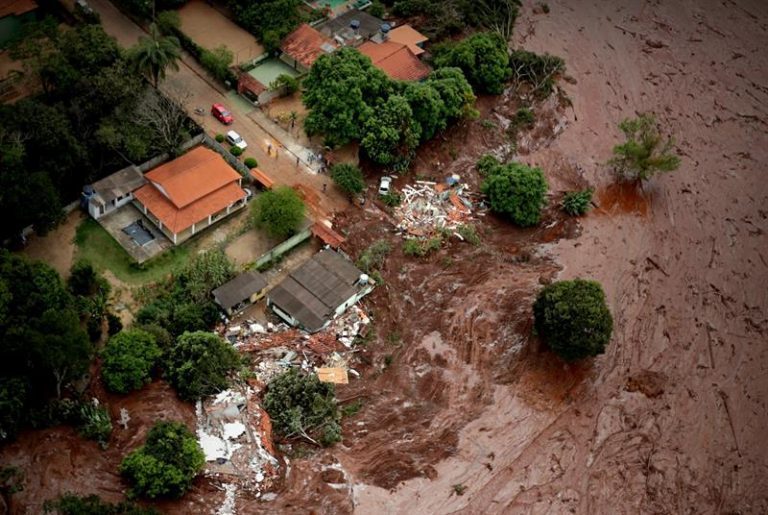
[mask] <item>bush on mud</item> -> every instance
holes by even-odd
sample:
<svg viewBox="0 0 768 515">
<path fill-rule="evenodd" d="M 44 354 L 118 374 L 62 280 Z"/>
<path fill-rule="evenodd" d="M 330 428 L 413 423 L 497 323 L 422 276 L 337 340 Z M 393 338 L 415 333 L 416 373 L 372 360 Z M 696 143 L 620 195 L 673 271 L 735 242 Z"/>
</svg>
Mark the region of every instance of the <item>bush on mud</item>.
<svg viewBox="0 0 768 515">
<path fill-rule="evenodd" d="M 508 50 L 506 41 L 497 33 L 487 32 L 474 34 L 456 43 L 451 42 L 436 46 L 433 50 L 433 63 L 436 68 L 455 67 L 461 69 L 467 79 L 475 91 L 498 95 L 504 91 L 505 84 L 510 75 Z"/>
<path fill-rule="evenodd" d="M 120 472 L 131 485 L 131 494 L 149 498 L 169 497 L 174 498 L 181 497 L 190 487 L 194 478 L 202 469 L 205 463 L 205 456 L 195 437 L 182 422 L 158 422 L 148 433 L 145 445 L 135 450 L 126 456 L 120 466 Z"/>
<path fill-rule="evenodd" d="M 592 201 L 593 189 L 585 189 L 585 190 L 569 192 L 565 194 L 561 203 L 562 210 L 572 216 L 580 216 L 585 214 L 589 209 Z"/>
<path fill-rule="evenodd" d="M 403 252 L 405 255 L 412 256 L 423 257 L 428 255 L 437 250 L 439 250 L 442 244 L 442 237 L 436 236 L 425 240 L 414 238 L 406 239 L 403 245 Z"/>
<path fill-rule="evenodd" d="M 376 270 L 380 270 L 383 266 L 386 258 L 391 250 L 391 246 L 387 240 L 378 240 L 362 252 L 356 262 L 356 266 L 365 273 L 370 274 Z"/>
<path fill-rule="evenodd" d="M 105 386 L 111 391 L 117 393 L 127 393 L 140 388 L 151 381 L 151 373 L 162 353 L 156 342 L 155 338 L 150 333 L 137 329 L 133 329 L 120 332 L 109 340 L 102 352 L 103 361 L 102 370 L 102 376 Z"/>
<path fill-rule="evenodd" d="M 290 371 L 277 377 L 269 383 L 264 401 L 264 407 L 271 419 L 276 433 L 284 438 L 303 438 L 312 442 L 328 446 L 341 440 L 340 413 L 335 396 L 334 384 L 320 382 L 316 375 L 307 375 L 292 368 Z"/>
<path fill-rule="evenodd" d="M 169 349 L 165 362 L 165 371 L 167 379 L 176 390 L 180 398 L 187 401 L 195 401 L 203 396 L 217 393 L 228 387 L 229 382 L 228 375 L 238 367 L 240 361 L 239 356 L 232 346 L 213 333 L 200 331 L 196 332 L 186 332 L 179 336 L 175 344 Z"/>
<path fill-rule="evenodd" d="M 330 175 L 337 186 L 349 196 L 353 197 L 363 192 L 366 186 L 362 173 L 359 167 L 348 163 L 340 163 L 332 166 L 330 170 Z"/>
<path fill-rule="evenodd" d="M 247 168 L 251 169 L 257 167 L 258 163 L 256 159 L 252 157 L 246 157 L 244 160 L 244 164 Z"/>
<path fill-rule="evenodd" d="M 494 155 L 486 154 L 481 156 L 476 164 L 476 168 L 480 174 L 482 176 L 486 177 L 493 174 L 496 169 L 501 166 L 500 162 Z"/>
<path fill-rule="evenodd" d="M 481 191 L 487 196 L 491 209 L 495 212 L 506 216 L 516 224 L 522 227 L 529 227 L 539 223 L 542 209 L 546 204 L 546 194 L 548 185 L 543 173 L 540 168 L 533 168 L 520 163 L 510 163 L 492 168 L 491 173 L 482 184 Z"/>
<path fill-rule="evenodd" d="M 159 512 L 152 508 L 148 508 L 142 507 L 133 503 L 124 501 L 116 504 L 106 502 L 96 495 L 80 496 L 74 493 L 68 492 L 53 500 L 47 500 L 44 504 L 43 508 L 45 513 L 53 513 L 59 515 L 159 515 Z"/>
<path fill-rule="evenodd" d="M 539 294 L 533 306 L 536 331 L 551 349 L 563 359 L 570 362 L 604 353 L 605 348 L 611 337 L 613 320 L 607 305 L 601 285 L 595 281 L 577 279 L 570 281 L 559 281 L 545 287 Z"/>
<path fill-rule="evenodd" d="M 305 208 L 303 201 L 293 189 L 286 187 L 279 187 L 266 191 L 256 197 L 252 204 L 252 220 L 257 227 L 262 228 L 273 238 L 284 239 L 292 235 L 296 232 L 304 218 Z"/>
<path fill-rule="evenodd" d="M 530 92 L 541 98 L 547 98 L 554 90 L 555 79 L 565 72 L 565 63 L 562 58 L 548 54 L 540 55 L 522 49 L 511 52 L 509 63 L 513 79 L 518 86 L 525 84 L 530 88 Z"/>
<path fill-rule="evenodd" d="M 672 138 L 664 139 L 661 135 L 654 116 L 650 114 L 643 114 L 637 118 L 624 120 L 618 125 L 627 140 L 622 144 L 613 147 L 614 157 L 609 162 L 620 180 L 629 181 L 640 181 L 648 179 L 655 174 L 677 170 L 680 164 L 680 158 L 673 152 L 674 142 Z"/>
</svg>

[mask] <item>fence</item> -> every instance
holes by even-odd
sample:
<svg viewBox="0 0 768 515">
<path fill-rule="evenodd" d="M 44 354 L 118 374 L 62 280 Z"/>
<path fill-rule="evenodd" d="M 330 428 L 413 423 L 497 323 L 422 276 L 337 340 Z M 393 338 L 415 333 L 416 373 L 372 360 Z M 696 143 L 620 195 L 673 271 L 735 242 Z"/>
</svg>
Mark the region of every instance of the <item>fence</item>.
<svg viewBox="0 0 768 515">
<path fill-rule="evenodd" d="M 303 242 L 310 238 L 311 234 L 311 222 L 305 228 L 295 235 L 274 247 L 269 251 L 261 256 L 254 262 L 253 267 L 257 269 L 269 262 L 274 260 Z"/>
</svg>

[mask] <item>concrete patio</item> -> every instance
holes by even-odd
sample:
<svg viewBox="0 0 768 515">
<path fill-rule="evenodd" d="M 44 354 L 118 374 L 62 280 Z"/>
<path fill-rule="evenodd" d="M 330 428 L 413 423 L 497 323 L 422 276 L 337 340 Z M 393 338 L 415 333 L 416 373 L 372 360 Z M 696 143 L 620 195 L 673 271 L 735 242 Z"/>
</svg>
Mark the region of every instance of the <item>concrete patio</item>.
<svg viewBox="0 0 768 515">
<path fill-rule="evenodd" d="M 104 228 L 128 253 L 137 263 L 142 263 L 158 255 L 173 246 L 172 242 L 142 213 L 132 204 L 128 204 L 97 220 Z M 141 220 L 145 228 L 149 230 L 155 238 L 144 245 L 139 245 L 128 235 L 122 229 L 137 221 Z"/>
</svg>

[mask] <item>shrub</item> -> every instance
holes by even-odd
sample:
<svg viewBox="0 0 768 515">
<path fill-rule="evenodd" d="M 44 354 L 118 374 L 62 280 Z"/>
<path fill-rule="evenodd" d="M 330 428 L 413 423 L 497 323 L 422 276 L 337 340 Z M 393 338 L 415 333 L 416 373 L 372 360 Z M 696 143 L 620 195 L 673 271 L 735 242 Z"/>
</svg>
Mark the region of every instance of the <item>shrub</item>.
<svg viewBox="0 0 768 515">
<path fill-rule="evenodd" d="M 461 224 L 457 229 L 457 231 L 465 241 L 474 245 L 478 245 L 481 240 L 479 235 L 475 226 L 471 224 Z"/>
<path fill-rule="evenodd" d="M 393 192 L 395 191 L 391 191 L 386 194 L 380 196 L 381 201 L 388 206 L 393 207 L 400 205 L 402 199 L 400 194 Z"/>
<path fill-rule="evenodd" d="M 403 245 L 403 252 L 405 255 L 423 257 L 437 250 L 439 250 L 442 244 L 442 237 L 434 237 L 426 240 L 422 240 L 415 238 L 406 239 Z"/>
<path fill-rule="evenodd" d="M 387 256 L 391 250 L 390 244 L 385 240 L 378 240 L 363 251 L 356 262 L 356 265 L 359 269 L 368 274 L 372 273 L 374 270 L 381 269 Z"/>
<path fill-rule="evenodd" d="M 379 18 L 383 18 L 386 12 L 384 4 L 379 0 L 373 0 L 369 8 L 368 9 L 368 13 L 372 16 Z"/>
<path fill-rule="evenodd" d="M 104 407 L 99 405 L 98 401 L 94 398 L 90 403 L 85 402 L 80 404 L 79 411 L 79 422 L 78 433 L 84 438 L 97 441 L 104 450 L 107 447 L 112 430 L 112 424 L 108 410 Z"/>
<path fill-rule="evenodd" d="M 623 120 L 619 126 L 626 139 L 625 143 L 618 145 L 613 148 L 614 157 L 609 162 L 620 180 L 631 181 L 640 181 L 648 179 L 658 173 L 674 171 L 679 167 L 680 158 L 672 152 L 674 141 L 671 137 L 664 140 L 659 131 L 655 118 L 652 114 L 643 114 L 637 118 Z"/>
<path fill-rule="evenodd" d="M 363 192 L 366 186 L 362 173 L 359 167 L 348 163 L 340 163 L 333 165 L 330 169 L 330 175 L 337 186 L 349 196 L 353 197 Z"/>
<path fill-rule="evenodd" d="M 157 14 L 155 23 L 162 34 L 175 36 L 177 31 L 179 31 L 181 27 L 181 21 L 179 13 L 176 11 L 163 11 Z"/>
<path fill-rule="evenodd" d="M 606 304 L 604 292 L 598 282 L 577 279 L 572 281 L 560 281 L 547 286 L 539 294 L 533 306 L 536 330 L 550 348 L 566 361 L 573 361 L 603 353 L 606 345 L 610 340 L 613 322 L 611 314 Z"/>
<path fill-rule="evenodd" d="M 131 485 L 132 494 L 150 498 L 167 497 L 177 498 L 182 496 L 191 485 L 193 479 L 201 470 L 205 462 L 205 456 L 195 437 L 182 422 L 158 422 L 148 433 L 145 445 L 135 450 L 126 456 L 120 466 L 120 472 Z"/>
<path fill-rule="evenodd" d="M 98 274 L 91 264 L 86 261 L 78 261 L 71 267 L 70 275 L 67 281 L 68 288 L 74 295 L 85 296 L 90 296 L 96 294 L 100 288 L 105 288 L 108 293 L 109 285 Z"/>
<path fill-rule="evenodd" d="M 275 91 L 283 89 L 283 94 L 287 96 L 291 95 L 299 90 L 300 84 L 298 79 L 289 75 L 285 74 L 279 74 L 274 81 L 269 84 L 270 90 Z"/>
<path fill-rule="evenodd" d="M 284 239 L 295 233 L 304 218 L 305 208 L 304 203 L 295 191 L 290 188 L 282 186 L 262 193 L 252 202 L 252 218 L 255 225 L 266 230 L 269 235 L 274 238 Z"/>
<path fill-rule="evenodd" d="M 562 209 L 571 216 L 580 216 L 584 214 L 589 210 L 594 190 L 590 189 L 569 192 L 564 195 L 561 205 Z"/>
<path fill-rule="evenodd" d="M 155 338 L 149 333 L 138 329 L 131 329 L 119 333 L 110 339 L 102 352 L 103 361 L 102 370 L 102 377 L 106 386 L 110 391 L 118 393 L 127 393 L 140 388 L 151 381 L 151 373 L 162 353 L 156 342 Z"/>
<path fill-rule="evenodd" d="M 565 72 L 565 64 L 562 58 L 548 54 L 539 55 L 525 50 L 517 50 L 510 54 L 509 63 L 513 78 L 518 85 L 527 84 L 535 95 L 546 98 L 550 95 L 554 87 L 554 82 L 557 77 Z"/>
<path fill-rule="evenodd" d="M 535 225 L 539 222 L 542 208 L 546 205 L 547 182 L 540 168 L 532 168 L 526 165 L 518 163 L 510 163 L 494 169 L 492 175 L 486 178 L 481 187 L 482 192 L 487 196 L 490 206 L 493 211 L 509 217 L 514 223 L 522 227 Z"/>
<path fill-rule="evenodd" d="M 315 374 L 307 375 L 292 368 L 290 371 L 275 378 L 268 385 L 264 401 L 264 408 L 269 414 L 276 432 L 284 438 L 302 437 L 314 442 L 317 438 L 325 447 L 341 440 L 340 415 L 335 396 L 335 389 L 332 384 L 320 382 Z"/>
<path fill-rule="evenodd" d="M 115 504 L 105 502 L 99 497 L 95 495 L 83 496 L 79 496 L 74 493 L 66 493 L 53 500 L 47 500 L 44 504 L 43 508 L 45 513 L 55 513 L 59 515 L 159 515 L 159 512 L 152 508 L 145 508 L 129 502 L 122 502 Z"/>
<path fill-rule="evenodd" d="M 226 139 L 224 135 L 219 133 L 218 132 L 215 136 L 215 140 L 219 143 L 223 143 L 225 140 Z"/>
<path fill-rule="evenodd" d="M 244 165 L 250 169 L 255 168 L 259 165 L 256 159 L 252 157 L 246 157 L 244 160 Z"/>
<path fill-rule="evenodd" d="M 243 149 L 239 147 L 235 146 L 233 146 L 230 148 L 230 152 L 233 156 L 238 157 L 242 155 L 243 153 Z"/>
<path fill-rule="evenodd" d="M 223 45 L 221 45 L 211 51 L 202 50 L 199 60 L 202 66 L 215 78 L 221 82 L 232 81 L 232 73 L 229 69 L 233 61 L 233 52 Z"/>
<path fill-rule="evenodd" d="M 533 112 L 530 108 L 524 107 L 520 107 L 517 111 L 514 118 L 513 123 L 516 127 L 532 127 L 535 122 L 535 117 Z"/>
<path fill-rule="evenodd" d="M 175 345 L 170 348 L 167 354 L 165 374 L 168 380 L 183 400 L 194 401 L 203 396 L 218 393 L 229 385 L 228 376 L 239 364 L 239 356 L 232 346 L 216 335 L 208 332 L 199 331 L 197 332 L 186 332 L 177 338 Z"/>
<path fill-rule="evenodd" d="M 123 325 L 121 319 L 115 314 L 111 312 L 107 312 L 108 331 L 108 335 L 111 337 L 118 333 L 123 329 Z"/>
<path fill-rule="evenodd" d="M 481 156 L 476 165 L 476 168 L 480 174 L 480 175 L 485 176 L 491 175 L 501 164 L 498 159 L 493 156 L 489 154 L 484 154 L 486 155 Z"/>
</svg>

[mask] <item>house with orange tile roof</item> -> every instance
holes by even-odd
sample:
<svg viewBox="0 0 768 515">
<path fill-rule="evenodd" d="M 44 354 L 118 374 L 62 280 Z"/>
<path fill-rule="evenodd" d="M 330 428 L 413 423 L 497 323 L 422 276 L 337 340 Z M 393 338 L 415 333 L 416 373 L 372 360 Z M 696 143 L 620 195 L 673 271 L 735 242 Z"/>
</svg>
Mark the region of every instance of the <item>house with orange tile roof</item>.
<svg viewBox="0 0 768 515">
<path fill-rule="evenodd" d="M 336 50 L 337 45 L 334 41 L 306 23 L 304 23 L 282 40 L 280 48 L 282 52 L 280 59 L 300 72 L 305 72 L 309 70 L 317 58 L 324 54 L 331 53 Z"/>
<path fill-rule="evenodd" d="M 147 182 L 133 193 L 134 203 L 174 244 L 179 244 L 202 230 L 234 213 L 245 206 L 247 193 L 241 186 L 242 177 L 216 152 L 203 146 L 199 146 L 185 154 L 150 171 L 143 176 Z"/>
<path fill-rule="evenodd" d="M 428 38 L 409 25 L 402 25 L 394 28 L 389 31 L 388 36 L 389 40 L 398 43 L 406 45 L 411 51 L 417 57 L 424 53 L 423 44 L 428 41 Z"/>
<path fill-rule="evenodd" d="M 409 48 L 406 44 L 393 41 L 388 39 L 381 42 L 367 41 L 358 47 L 358 51 L 367 56 L 372 60 L 373 65 L 385 72 L 391 79 L 407 81 L 419 81 L 427 77 L 431 71 L 430 67 L 421 61 Z"/>
</svg>

